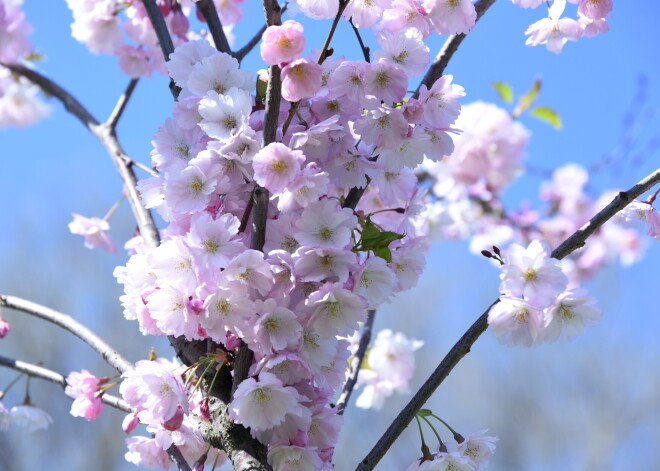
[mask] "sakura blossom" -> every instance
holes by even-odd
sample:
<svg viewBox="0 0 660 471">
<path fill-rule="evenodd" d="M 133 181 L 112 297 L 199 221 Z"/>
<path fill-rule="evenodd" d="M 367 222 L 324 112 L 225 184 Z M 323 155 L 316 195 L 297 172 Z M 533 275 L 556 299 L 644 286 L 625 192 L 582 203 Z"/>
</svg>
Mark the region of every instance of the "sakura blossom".
<svg viewBox="0 0 660 471">
<path fill-rule="evenodd" d="M 489 328 L 495 337 L 501 342 L 507 345 L 515 345 L 522 344 L 528 347 L 539 344 L 542 340 L 543 329 L 544 325 L 543 312 L 539 309 L 519 298 L 507 297 L 501 297 L 498 303 L 493 306 L 489 311 L 488 316 L 488 322 Z"/>
<path fill-rule="evenodd" d="M 115 245 L 108 232 L 111 229 L 107 220 L 94 217 L 88 218 L 73 212 L 73 221 L 68 226 L 72 234 L 82 235 L 85 240 L 85 247 L 91 249 L 99 247 L 103 248 L 107 253 L 115 253 L 116 249 Z"/>
<path fill-rule="evenodd" d="M 46 430 L 53 422 L 52 417 L 45 411 L 29 403 L 26 403 L 14 406 L 9 411 L 9 419 L 11 424 L 15 424 L 22 427 L 25 427 L 28 431 L 33 432 L 39 430 Z"/>
<path fill-rule="evenodd" d="M 587 296 L 585 291 L 581 289 L 564 291 L 558 298 L 545 312 L 544 327 L 544 333 L 547 341 L 553 342 L 560 338 L 571 340 L 585 331 L 586 326 L 594 325 L 601 318 L 601 313 L 594 305 L 596 301 L 593 297 Z"/>
<path fill-rule="evenodd" d="M 303 34 L 303 28 L 301 24 L 293 20 L 287 20 L 280 26 L 270 26 L 263 32 L 261 47 L 261 55 L 264 61 L 270 65 L 276 65 L 291 62 L 299 58 L 305 46 L 305 40 Z"/>
</svg>

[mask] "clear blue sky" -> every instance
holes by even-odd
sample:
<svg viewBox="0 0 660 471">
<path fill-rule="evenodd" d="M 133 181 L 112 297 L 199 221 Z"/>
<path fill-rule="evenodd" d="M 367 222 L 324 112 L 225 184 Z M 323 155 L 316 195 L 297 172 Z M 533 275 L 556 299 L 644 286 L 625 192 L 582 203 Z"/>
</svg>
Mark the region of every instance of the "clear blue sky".
<svg viewBox="0 0 660 471">
<path fill-rule="evenodd" d="M 581 470 L 593 442 L 576 446 L 577 441 L 604 428 L 602 419 L 625 420 L 604 409 L 629 410 L 652 382 L 660 356 L 656 338 L 660 325 L 656 298 L 660 260 L 659 244 L 650 239 L 646 260 L 627 269 L 608 268 L 589 287 L 600 300 L 604 315 L 603 323 L 572 344 L 541 347 L 533 351 L 501 347 L 487 333 L 432 400 L 432 407 L 468 433 L 483 427 L 500 436 L 500 452 L 489 469 L 542 470 Z M 526 90 L 536 77 L 542 77 L 543 87 L 539 101 L 558 110 L 565 125 L 561 132 L 528 118 L 524 122 L 532 132 L 528 163 L 536 168 L 551 169 L 566 162 L 593 163 L 623 145 L 627 119 L 642 76 L 646 84 L 646 97 L 633 111 L 632 147 L 624 157 L 595 175 L 594 191 L 627 187 L 660 164 L 660 154 L 653 144 L 660 134 L 660 67 L 658 59 L 660 4 L 654 0 L 616 1 L 609 34 L 568 44 L 561 55 L 524 46 L 524 29 L 543 15 L 542 7 L 532 11 L 520 9 L 506 0 L 498 0 L 465 41 L 447 69 L 467 91 L 466 103 L 475 100 L 497 101 L 489 82 L 508 81 L 518 93 Z M 126 256 L 89 251 L 66 229 L 72 212 L 101 217 L 118 198 L 121 186 L 110 160 L 92 136 L 55 101 L 52 116 L 25 130 L 0 129 L 1 201 L 3 217 L 0 229 L 0 292 L 9 292 L 51 305 L 93 325 L 137 360 L 154 342 L 135 333 L 135 325 L 124 321 L 116 300 L 121 291 L 112 278 L 112 268 L 125 262 Z M 481 260 L 468 254 L 464 243 L 439 245 L 432 251 L 429 268 L 418 289 L 383 309 L 376 324 L 379 329 L 393 323 L 407 334 L 425 340 L 416 380 L 418 385 L 465 328 L 480 314 L 497 293 L 497 273 Z M 115 57 L 89 55 L 84 47 L 70 38 L 71 16 L 64 1 L 26 1 L 25 10 L 36 31 L 31 38 L 45 58 L 39 67 L 51 78 L 74 93 L 100 121 L 105 119 L 129 80 L 117 69 Z M 97 366 L 99 374 L 110 374 L 97 364 L 89 350 L 58 330 L 22 320 L 19 314 L 5 313 L 6 317 L 30 331 L 16 332 L 0 343 L 1 353 L 41 362 L 62 372 Z M 151 136 L 171 110 L 172 100 L 164 77 L 141 81 L 117 131 L 129 156 L 148 163 Z M 620 428 L 607 469 L 628 469 L 624 464 L 636 463 L 639 469 L 651 469 L 660 459 L 657 447 L 660 399 L 647 403 L 645 415 Z M 338 470 L 350 469 L 373 443 L 386 423 L 403 402 L 397 398 L 383 412 L 349 410 L 347 437 Z M 21 455 L 23 467 L 7 469 L 77 469 L 94 464 L 60 443 L 41 445 L 48 435 L 33 437 L 16 431 L 15 443 L 28 439 L 33 451 Z M 101 426 L 65 417 L 69 404 L 54 388 L 36 386 L 35 394 L 58 419 L 49 437 L 100 433 Z M 411 431 L 378 470 L 403 469 L 420 448 Z M 247 21 L 236 28 L 236 46 L 242 45 L 262 19 L 260 3 L 250 0 L 243 5 Z M 528 174 L 504 195 L 510 205 L 536 197 L 540 177 Z M 361 57 L 352 31 L 342 21 L 333 46 L 350 58 Z M 126 204 L 112 219 L 114 238 L 120 245 L 135 229 Z M 307 28 L 309 49 L 320 46 L 328 23 Z M 506 442 L 521 437 L 519 428 L 528 428 L 540 441 Z M 244 61 L 245 68 L 261 67 L 256 53 Z M 0 369 L 0 388 L 14 375 Z M 434 55 L 443 41 L 437 37 L 429 44 Z M 115 428 L 120 415 L 110 411 Z M 595 407 L 607 392 L 612 398 Z M 63 459 L 53 465 L 52 452 Z M 115 469 L 134 469 L 120 462 Z M 163 344 L 156 342 L 162 354 L 168 354 Z M 588 371 L 597 376 L 585 384 Z M 101 448 L 90 454 L 98 459 Z M 118 431 L 111 440 L 121 441 Z"/>
</svg>

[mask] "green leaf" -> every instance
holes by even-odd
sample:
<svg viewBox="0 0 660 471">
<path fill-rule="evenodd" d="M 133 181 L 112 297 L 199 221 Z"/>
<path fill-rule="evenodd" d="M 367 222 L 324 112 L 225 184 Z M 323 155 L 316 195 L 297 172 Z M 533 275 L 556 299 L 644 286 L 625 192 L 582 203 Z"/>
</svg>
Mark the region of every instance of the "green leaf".
<svg viewBox="0 0 660 471">
<path fill-rule="evenodd" d="M 508 104 L 512 103 L 514 97 L 512 88 L 508 84 L 504 82 L 492 82 L 491 84 L 501 99 Z"/>
<path fill-rule="evenodd" d="M 381 232 L 380 231 L 374 224 L 369 221 L 364 226 L 362 232 L 362 240 L 370 240 L 378 237 Z"/>
<path fill-rule="evenodd" d="M 392 259 L 392 257 L 391 250 L 387 247 L 377 247 L 373 249 L 375 255 L 385 260 L 386 262 L 391 263 Z"/>
<path fill-rule="evenodd" d="M 535 117 L 552 125 L 556 129 L 562 129 L 562 122 L 560 117 L 556 111 L 546 106 L 537 106 L 530 111 L 530 114 Z"/>
<path fill-rule="evenodd" d="M 423 417 L 431 416 L 433 414 L 431 410 L 427 409 L 420 409 L 417 413 L 418 416 Z"/>
<path fill-rule="evenodd" d="M 541 83 L 540 79 L 536 79 L 531 89 L 524 95 L 519 99 L 519 104 L 523 109 L 527 109 L 535 101 L 537 97 L 541 87 Z"/>
<path fill-rule="evenodd" d="M 267 88 L 268 82 L 267 76 L 266 76 L 258 72 L 256 82 L 256 95 L 258 99 L 265 99 L 266 95 Z M 259 71 L 264 73 L 266 73 L 265 69 L 264 71 Z"/>
</svg>

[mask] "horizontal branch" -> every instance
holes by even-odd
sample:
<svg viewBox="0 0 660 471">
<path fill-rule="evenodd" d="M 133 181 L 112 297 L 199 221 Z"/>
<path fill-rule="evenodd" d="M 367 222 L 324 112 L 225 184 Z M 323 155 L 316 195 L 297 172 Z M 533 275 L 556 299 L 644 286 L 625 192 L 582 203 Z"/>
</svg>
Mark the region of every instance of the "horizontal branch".
<svg viewBox="0 0 660 471">
<path fill-rule="evenodd" d="M 488 313 L 493 306 L 498 303 L 499 299 L 494 301 L 463 335 L 442 360 L 439 365 L 395 419 L 367 456 L 357 466 L 356 471 L 368 471 L 374 468 L 421 408 L 458 363 L 470 350 L 472 346 L 488 327 Z M 628 204 L 660 182 L 660 170 L 659 168 L 630 189 L 617 195 L 614 200 L 597 214 L 584 226 L 568 238 L 556 249 L 552 252 L 552 256 L 558 259 L 562 259 L 584 245 L 587 238 Z"/>
<path fill-rule="evenodd" d="M 441 77 L 450 60 L 466 36 L 466 34 L 456 34 L 450 36 L 443 45 L 440 51 L 426 73 L 413 95 L 413 98 L 418 98 L 422 83 L 429 89 L 437 79 Z M 477 14 L 475 24 L 496 0 L 480 0 L 474 5 Z"/>
<path fill-rule="evenodd" d="M 45 380 L 60 385 L 64 389 L 67 385 L 65 377 L 57 372 L 29 363 L 17 360 L 0 355 L 0 365 L 17 371 L 25 374 L 29 376 Z M 133 412 L 130 406 L 121 398 L 107 394 L 103 394 L 101 398 L 104 403 L 110 406 L 127 413 Z"/>
<path fill-rule="evenodd" d="M 82 340 L 90 346 L 111 366 L 121 373 L 133 368 L 133 364 L 124 358 L 115 350 L 96 334 L 70 316 L 33 302 L 16 297 L 0 295 L 0 306 L 23 312 L 48 321 L 70 332 Z"/>
<path fill-rule="evenodd" d="M 26 78 L 37 85 L 45 92 L 59 100 L 71 114 L 80 120 L 101 143 L 112 159 L 123 183 L 125 191 L 141 234 L 147 244 L 154 248 L 159 245 L 159 234 L 151 212 L 145 208 L 141 201 L 137 188 L 137 179 L 130 165 L 132 161 L 124 152 L 119 143 L 112 127 L 111 122 L 102 124 L 71 94 L 47 77 L 34 70 L 19 64 L 8 64 L 0 63 L 1 65 Z"/>
</svg>

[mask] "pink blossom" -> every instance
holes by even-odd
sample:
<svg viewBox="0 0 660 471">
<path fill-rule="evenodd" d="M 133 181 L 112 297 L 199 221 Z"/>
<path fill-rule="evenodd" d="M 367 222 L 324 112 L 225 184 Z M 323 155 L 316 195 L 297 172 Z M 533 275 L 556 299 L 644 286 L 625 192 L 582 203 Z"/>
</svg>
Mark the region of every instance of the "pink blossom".
<svg viewBox="0 0 660 471">
<path fill-rule="evenodd" d="M 186 87 L 190 76 L 194 66 L 200 62 L 206 57 L 217 55 L 223 57 L 222 53 L 218 53 L 206 40 L 198 40 L 185 42 L 175 48 L 174 52 L 170 55 L 166 65 L 169 74 L 178 86 L 182 87 Z M 214 89 L 214 87 L 210 87 L 198 92 L 197 95 L 203 95 L 209 90 Z M 238 68 L 238 63 L 235 67 Z"/>
<path fill-rule="evenodd" d="M 543 0 L 511 0 L 512 2 L 513 3 L 521 7 L 526 8 L 532 8 L 532 9 L 537 7 L 545 1 Z"/>
<path fill-rule="evenodd" d="M 52 417 L 48 413 L 41 409 L 28 403 L 12 407 L 9 412 L 11 424 L 16 424 L 20 426 L 26 427 L 28 431 L 33 432 L 37 430 L 46 430 L 53 421 Z"/>
<path fill-rule="evenodd" d="M 381 60 L 368 66 L 365 73 L 365 89 L 367 93 L 374 96 L 379 100 L 389 103 L 397 103 L 402 101 L 407 91 L 408 79 L 404 71 L 400 68 L 386 60 Z"/>
<path fill-rule="evenodd" d="M 315 20 L 331 18 L 335 16 L 338 10 L 339 4 L 339 0 L 297 0 L 296 4 L 305 15 Z"/>
<path fill-rule="evenodd" d="M 425 39 L 431 32 L 432 27 L 426 11 L 416 0 L 393 0 L 390 6 L 384 10 L 381 23 L 384 28 L 393 32 L 404 31 L 410 28 L 416 28 Z"/>
<path fill-rule="evenodd" d="M 308 448 L 297 446 L 278 446 L 269 450 L 268 455 L 268 463 L 272 466 L 275 471 L 305 471 L 318 470 L 322 469 L 323 464 L 321 459 L 316 451 L 315 447 Z"/>
<path fill-rule="evenodd" d="M 495 442 L 499 440 L 495 437 L 485 436 L 486 430 L 484 430 L 470 435 L 461 442 L 453 451 L 462 455 L 470 461 L 475 469 L 477 470 L 486 468 L 488 464 L 488 458 L 494 454 L 495 448 Z"/>
<path fill-rule="evenodd" d="M 385 260 L 379 257 L 373 256 L 366 260 L 359 275 L 358 275 L 354 291 L 367 299 L 370 308 L 373 309 L 389 299 L 393 293 L 393 289 L 397 282 L 396 277 L 385 261 Z"/>
<path fill-rule="evenodd" d="M 298 150 L 292 150 L 283 144 L 278 142 L 274 142 L 261 149 L 255 156 L 253 160 L 254 174 L 255 182 L 273 192 L 282 192 L 301 172 L 301 166 L 305 160 L 304 154 Z"/>
<path fill-rule="evenodd" d="M 72 234 L 82 235 L 85 240 L 85 247 L 92 249 L 98 247 L 102 248 L 109 253 L 116 253 L 116 247 L 109 234 L 107 233 L 110 229 L 109 223 L 105 219 L 95 218 L 88 218 L 72 212 L 73 220 L 68 226 Z"/>
<path fill-rule="evenodd" d="M 527 302 L 541 307 L 546 306 L 555 300 L 560 293 L 566 288 L 568 280 L 562 271 L 559 261 L 550 257 L 550 251 L 546 244 L 535 239 L 526 249 L 516 244 L 511 245 L 504 256 L 504 263 L 501 267 L 502 273 L 500 277 L 502 281 L 500 287 L 502 292 L 516 296 L 524 296 Z"/>
<path fill-rule="evenodd" d="M 566 0 L 555 0 L 549 11 L 549 17 L 540 20 L 529 26 L 525 34 L 531 36 L 526 40 L 526 45 L 533 46 L 540 44 L 546 44 L 548 50 L 557 54 L 561 53 L 563 46 L 568 40 L 575 41 L 579 38 L 582 30 L 579 23 L 575 20 L 567 18 L 560 18 L 565 6 Z"/>
<path fill-rule="evenodd" d="M 295 102 L 307 97 L 311 96 L 318 92 L 321 87 L 322 68 L 317 63 L 301 58 L 287 64 L 282 70 L 282 97 L 291 102 Z"/>
<path fill-rule="evenodd" d="M 284 307 L 278 305 L 274 299 L 271 298 L 264 301 L 257 307 L 257 312 L 261 315 L 254 321 L 250 342 L 253 349 L 262 353 L 268 354 L 274 351 L 281 351 L 287 349 L 296 350 L 301 340 L 302 328 L 295 314 L 290 310 Z"/>
<path fill-rule="evenodd" d="M 8 409 L 6 408 L 2 402 L 0 402 L 0 431 L 5 431 L 7 430 L 9 426 L 11 421 L 11 417 Z"/>
<path fill-rule="evenodd" d="M 381 18 L 383 9 L 387 7 L 389 2 L 386 0 L 352 0 L 348 4 L 343 13 L 344 18 L 350 19 L 357 28 L 370 28 Z"/>
<path fill-rule="evenodd" d="M 425 0 L 422 5 L 427 12 L 435 31 L 442 35 L 464 33 L 468 33 L 474 26 L 476 19 L 476 11 L 474 5 L 468 0 Z"/>
<path fill-rule="evenodd" d="M 249 378 L 240 383 L 228 408 L 228 413 L 232 420 L 256 431 L 268 430 L 282 423 L 287 414 L 298 415 L 303 414 L 303 409 L 300 403 L 304 398 L 292 387 L 285 387 L 279 379 L 273 374 L 264 372 L 259 375 L 259 379 Z"/>
<path fill-rule="evenodd" d="M 357 329 L 357 323 L 365 320 L 365 311 L 368 305 L 363 298 L 342 287 L 341 283 L 325 283 L 320 289 L 309 296 L 305 303 L 312 313 L 308 324 L 314 328 L 318 333 L 325 336 L 336 335 L 345 335 Z"/>
<path fill-rule="evenodd" d="M 394 65 L 402 69 L 410 78 L 423 73 L 429 62 L 429 48 L 424 44 L 422 34 L 415 28 L 407 28 L 399 31 L 392 32 L 385 29 L 379 32 L 377 36 L 377 40 L 382 49 L 376 51 L 374 55 L 377 60 L 385 60 Z"/>
<path fill-rule="evenodd" d="M 507 345 L 516 345 L 521 344 L 528 346 L 536 345 L 542 341 L 543 319 L 543 312 L 520 298 L 501 297 L 498 303 L 493 306 L 489 311 L 488 316 L 488 325 L 494 336 L 501 342 Z"/>
<path fill-rule="evenodd" d="M 601 318 L 601 312 L 594 306 L 596 302 L 595 298 L 586 295 L 586 291 L 579 289 L 574 290 L 569 290 L 560 295 L 555 303 L 545 310 L 545 339 L 550 342 L 554 342 L 560 338 L 564 338 L 570 340 L 584 332 L 586 326 L 594 325 Z"/>
<path fill-rule="evenodd" d="M 446 128 L 455 122 L 459 115 L 461 108 L 458 99 L 465 96 L 464 88 L 458 85 L 451 83 L 453 79 L 453 75 L 444 75 L 434 82 L 430 90 L 423 83 L 420 89 L 419 102 L 424 105 L 424 117 L 429 126 L 436 128 Z"/>
<path fill-rule="evenodd" d="M 609 14 L 613 7 L 613 0 L 580 0 L 577 12 L 593 20 L 596 20 L 604 18 Z"/>
<path fill-rule="evenodd" d="M 172 463 L 167 454 L 157 443 L 155 439 L 139 436 L 126 438 L 126 442 L 128 450 L 124 456 L 127 461 L 136 465 L 143 466 L 147 468 L 168 470 Z"/>
<path fill-rule="evenodd" d="M 349 208 L 341 208 L 336 199 L 325 198 L 310 206 L 305 210 L 295 224 L 298 230 L 294 235 L 296 240 L 303 246 L 316 247 L 327 247 L 344 248 L 350 241 L 351 234 L 357 224 L 357 218 Z"/>
<path fill-rule="evenodd" d="M 287 20 L 280 26 L 274 25 L 267 28 L 263 33 L 261 47 L 261 54 L 263 61 L 270 65 L 277 65 L 290 62 L 300 57 L 303 51 L 305 44 L 305 39 L 303 35 L 303 28 L 301 24 L 293 20 Z"/>
<path fill-rule="evenodd" d="M 119 65 L 123 72 L 133 78 L 146 77 L 151 77 L 151 66 L 149 62 L 149 56 L 145 50 L 129 45 L 123 45 L 117 49 L 116 53 L 119 58 Z"/>
</svg>

